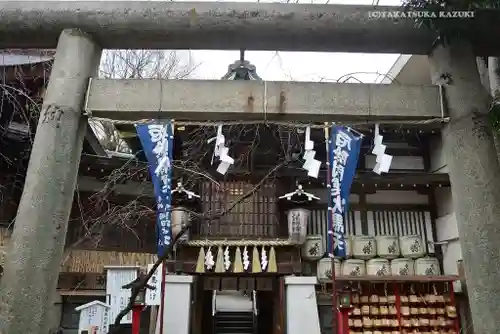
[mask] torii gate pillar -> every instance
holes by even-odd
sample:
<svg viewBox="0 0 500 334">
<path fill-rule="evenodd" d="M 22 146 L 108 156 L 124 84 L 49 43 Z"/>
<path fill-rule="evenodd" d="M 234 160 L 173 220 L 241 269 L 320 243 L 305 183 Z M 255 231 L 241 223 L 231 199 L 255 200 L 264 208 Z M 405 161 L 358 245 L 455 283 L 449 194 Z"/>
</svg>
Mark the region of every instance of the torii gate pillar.
<svg viewBox="0 0 500 334">
<path fill-rule="evenodd" d="M 476 333 L 487 334 L 497 334 L 500 327 L 500 246 L 500 165 L 494 144 L 491 124 L 488 118 L 490 99 L 488 92 L 482 85 L 471 46 L 468 42 L 455 39 L 448 46 L 439 46 L 430 53 L 431 75 L 436 83 L 443 80 L 442 75 L 449 74 L 450 81 L 445 85 L 446 101 L 451 119 L 443 131 L 444 146 L 452 189 L 453 205 L 455 211 L 462 248 L 465 272 L 474 329 Z"/>
<path fill-rule="evenodd" d="M 69 217 L 73 199 L 84 136 L 88 120 L 81 113 L 90 77 L 97 74 L 101 53 L 101 49 L 87 35 L 76 29 L 67 29 L 62 32 L 57 47 L 56 55 L 42 108 L 30 159 L 23 192 L 19 206 L 9 250 L 7 254 L 3 277 L 0 282 L 0 334 L 47 334 L 48 308 L 57 285 L 60 265 L 62 259 Z"/>
</svg>

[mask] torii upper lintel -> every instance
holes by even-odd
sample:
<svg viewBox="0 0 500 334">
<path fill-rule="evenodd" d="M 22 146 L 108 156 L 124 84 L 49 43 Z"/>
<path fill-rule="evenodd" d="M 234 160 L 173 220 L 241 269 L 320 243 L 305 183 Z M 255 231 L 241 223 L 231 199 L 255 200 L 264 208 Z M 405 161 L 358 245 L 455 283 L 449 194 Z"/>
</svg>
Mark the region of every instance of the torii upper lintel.
<svg viewBox="0 0 500 334">
<path fill-rule="evenodd" d="M 0 48 L 54 48 L 63 29 L 76 28 L 92 35 L 103 48 L 120 49 L 227 49 L 270 50 L 345 52 L 424 54 L 428 54 L 437 35 L 431 30 L 416 27 L 412 19 L 372 18 L 369 13 L 375 11 L 402 11 L 400 7 L 345 5 L 209 2 L 92 1 L 3 1 L 0 6 Z M 470 37 L 478 55 L 500 55 L 500 31 L 487 28 L 500 20 L 500 11 L 478 12 L 470 24 Z"/>
</svg>

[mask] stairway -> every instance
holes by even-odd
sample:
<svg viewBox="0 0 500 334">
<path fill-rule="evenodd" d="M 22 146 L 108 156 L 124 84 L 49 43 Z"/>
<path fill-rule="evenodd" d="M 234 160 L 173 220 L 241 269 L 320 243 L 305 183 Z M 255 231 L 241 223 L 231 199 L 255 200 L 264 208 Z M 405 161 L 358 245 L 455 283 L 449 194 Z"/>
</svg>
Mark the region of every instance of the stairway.
<svg viewBox="0 0 500 334">
<path fill-rule="evenodd" d="M 217 311 L 214 318 L 215 326 L 214 334 L 254 334 L 253 312 L 228 311 Z"/>
</svg>

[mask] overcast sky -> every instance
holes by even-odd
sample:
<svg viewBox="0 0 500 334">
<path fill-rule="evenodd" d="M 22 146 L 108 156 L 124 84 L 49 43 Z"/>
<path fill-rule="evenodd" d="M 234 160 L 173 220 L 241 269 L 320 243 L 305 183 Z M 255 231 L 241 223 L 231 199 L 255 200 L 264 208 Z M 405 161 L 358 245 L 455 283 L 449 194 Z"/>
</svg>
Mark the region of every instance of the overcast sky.
<svg viewBox="0 0 500 334">
<path fill-rule="evenodd" d="M 246 59 L 256 65 L 258 74 L 265 80 L 286 81 L 290 80 L 299 81 L 336 81 L 341 77 L 349 73 L 364 72 L 372 73 L 358 73 L 353 76 L 364 82 L 374 82 L 383 78 L 375 73 L 386 74 L 398 57 L 398 54 L 364 54 L 284 52 L 254 51 L 246 51 Z M 192 54 L 195 61 L 201 63 L 194 76 L 201 79 L 218 79 L 226 73 L 228 65 L 239 58 L 239 51 L 193 51 Z M 372 5 L 373 0 L 330 0 L 329 4 L 353 4 Z M 380 0 L 378 5 L 400 5 L 402 0 Z M 299 0 L 299 3 L 325 3 L 327 0 Z M 263 0 L 259 2 L 278 2 L 276 1 Z M 231 0 L 239 2 L 250 2 L 247 1 Z"/>
<path fill-rule="evenodd" d="M 264 80 L 285 81 L 291 80 L 298 81 L 336 81 L 343 76 L 352 73 L 358 73 L 352 76 L 365 83 L 380 81 L 383 77 L 375 73 L 386 74 L 399 56 L 398 54 L 356 54 L 334 53 L 277 52 L 263 51 L 247 51 L 245 58 L 254 64 L 257 68 L 257 72 Z M 220 79 L 227 71 L 228 65 L 239 59 L 239 51 L 213 51 L 197 50 L 190 53 L 196 63 L 200 64 L 194 74 L 194 78 L 203 79 Z M 331 0 L 327 3 L 334 4 L 370 5 L 378 0 Z M 401 4 L 401 0 L 379 0 L 378 5 L 392 5 L 396 6 Z M 290 0 L 290 2 L 323 4 L 328 0 Z M 231 2 L 252 2 L 247 0 L 231 0 Z M 263 0 L 259 2 L 284 2 L 285 0 L 279 1 Z M 164 0 L 142 0 L 146 1 L 166 1 Z"/>
</svg>

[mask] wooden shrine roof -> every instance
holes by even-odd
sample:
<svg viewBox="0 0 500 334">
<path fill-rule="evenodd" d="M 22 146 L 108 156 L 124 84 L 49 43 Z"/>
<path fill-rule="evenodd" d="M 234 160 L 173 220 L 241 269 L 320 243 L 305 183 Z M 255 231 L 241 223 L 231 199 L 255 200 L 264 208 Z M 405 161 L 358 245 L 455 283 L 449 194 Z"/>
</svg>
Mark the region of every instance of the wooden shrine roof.
<svg viewBox="0 0 500 334">
<path fill-rule="evenodd" d="M 369 170 L 358 170 L 355 179 L 354 184 L 361 185 L 392 186 L 396 191 L 398 187 L 407 186 L 419 185 L 428 186 L 449 186 L 450 184 L 448 173 L 432 173 L 420 171 L 391 171 L 382 175 L 378 175 Z M 83 154 L 80 165 L 80 174 L 83 175 L 102 177 L 107 175 L 116 169 L 125 167 L 133 171 L 143 171 L 143 173 L 137 173 L 137 177 L 141 179 L 149 177 L 147 169 L 147 164 L 139 159 L 133 158 L 105 157 Z M 277 176 L 290 177 L 306 177 L 305 171 L 293 166 L 284 170 Z M 325 179 L 326 170 L 324 168 L 320 173 L 319 180 Z M 261 169 L 263 173 L 267 173 L 269 169 L 264 166 Z M 233 170 L 231 174 L 236 175 L 240 173 L 238 170 Z M 247 173 L 246 171 L 240 171 L 243 175 Z M 259 173 L 258 169 L 254 175 Z"/>
</svg>

